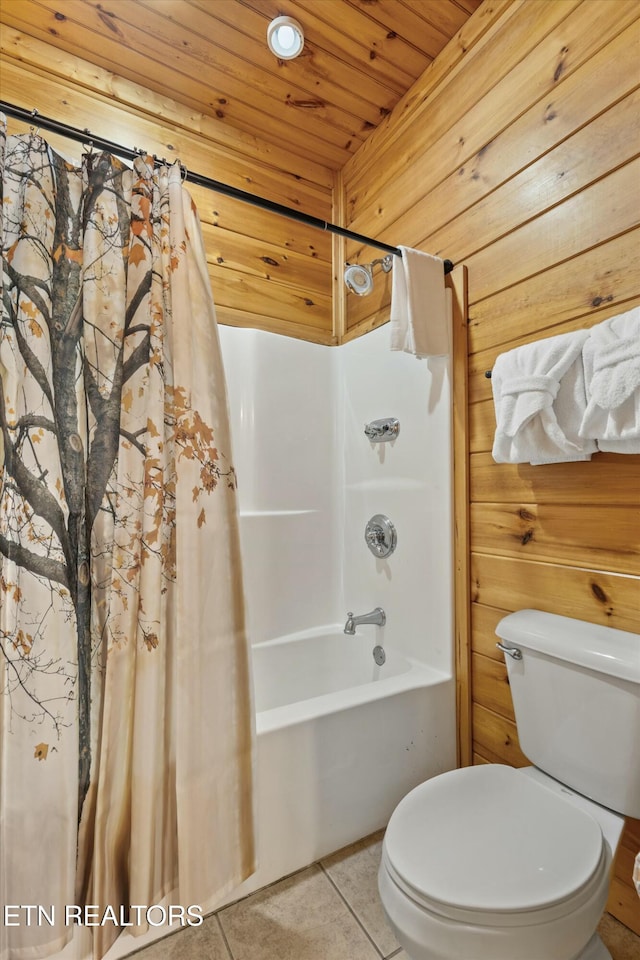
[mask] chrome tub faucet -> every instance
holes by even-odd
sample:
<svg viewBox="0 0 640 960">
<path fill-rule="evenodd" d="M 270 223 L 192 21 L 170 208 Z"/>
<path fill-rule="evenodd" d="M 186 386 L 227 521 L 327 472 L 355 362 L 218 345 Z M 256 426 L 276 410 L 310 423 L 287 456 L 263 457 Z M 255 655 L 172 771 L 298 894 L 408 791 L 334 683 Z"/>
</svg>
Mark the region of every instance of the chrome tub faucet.
<svg viewBox="0 0 640 960">
<path fill-rule="evenodd" d="M 380 626 L 384 626 L 386 622 L 386 615 L 384 611 L 381 607 L 377 607 L 372 611 L 362 616 L 354 616 L 353 612 L 348 612 L 347 619 L 344 629 L 344 633 L 348 635 L 353 635 L 356 631 L 356 627 L 362 624 L 372 624 Z"/>
</svg>

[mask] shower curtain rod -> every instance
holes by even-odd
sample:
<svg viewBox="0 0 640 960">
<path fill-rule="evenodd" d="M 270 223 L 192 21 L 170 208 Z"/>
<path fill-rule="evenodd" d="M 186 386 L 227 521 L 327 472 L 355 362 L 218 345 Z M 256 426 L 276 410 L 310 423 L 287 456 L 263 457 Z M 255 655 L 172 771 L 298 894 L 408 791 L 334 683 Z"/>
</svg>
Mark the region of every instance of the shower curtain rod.
<svg viewBox="0 0 640 960">
<path fill-rule="evenodd" d="M 305 224 L 387 252 L 397 256 L 402 256 L 399 248 L 351 231 L 337 225 L 270 200 L 266 199 L 183 168 L 185 172 L 185 180 L 230 197 Z M 128 148 L 93 134 L 87 129 L 82 130 L 43 116 L 35 109 L 31 111 L 0 100 L 0 110 L 8 116 L 19 119 L 78 142 L 96 147 L 129 159 L 146 154 L 145 150 Z M 451 260 L 443 260 L 445 274 L 451 272 L 454 266 Z M 154 155 L 154 160 L 165 160 Z"/>
</svg>

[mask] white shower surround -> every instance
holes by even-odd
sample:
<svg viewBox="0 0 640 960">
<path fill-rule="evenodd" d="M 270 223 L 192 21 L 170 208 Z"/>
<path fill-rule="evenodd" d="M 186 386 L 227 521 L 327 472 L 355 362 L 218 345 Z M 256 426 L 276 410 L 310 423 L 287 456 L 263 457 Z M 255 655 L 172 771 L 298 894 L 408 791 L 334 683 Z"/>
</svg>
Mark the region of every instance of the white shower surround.
<svg viewBox="0 0 640 960">
<path fill-rule="evenodd" d="M 382 327 L 337 349 L 254 330 L 221 326 L 220 335 L 227 378 L 239 497 L 249 637 L 253 647 L 257 702 L 257 799 L 259 871 L 224 901 L 232 901 L 384 825 L 401 796 L 422 780 L 455 766 L 455 687 L 453 678 L 451 449 L 449 361 L 426 361 L 389 350 L 389 327 Z M 398 549 L 387 561 L 373 558 L 364 541 L 365 522 L 375 513 L 386 513 L 397 527 Z M 391 416 L 400 418 L 400 434 L 393 443 L 371 444 L 362 432 L 366 421 Z M 381 605 L 387 613 L 386 627 L 361 626 L 354 637 L 341 633 L 348 610 L 361 614 Z M 380 641 L 388 652 L 387 665 L 375 669 L 370 651 Z"/>
</svg>

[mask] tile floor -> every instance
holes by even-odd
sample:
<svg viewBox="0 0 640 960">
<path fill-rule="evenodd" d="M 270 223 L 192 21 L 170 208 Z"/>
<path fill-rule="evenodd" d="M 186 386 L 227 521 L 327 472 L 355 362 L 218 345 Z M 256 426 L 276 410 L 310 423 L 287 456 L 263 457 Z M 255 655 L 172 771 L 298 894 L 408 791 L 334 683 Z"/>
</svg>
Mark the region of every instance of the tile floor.
<svg viewBox="0 0 640 960">
<path fill-rule="evenodd" d="M 409 960 L 386 923 L 377 895 L 377 874 L 382 836 L 380 832 L 340 851 L 209 916 L 200 927 L 188 928 L 129 955 L 134 960 L 391 960 Z M 600 933 L 615 960 L 636 960 L 640 955 L 640 938 L 606 914 L 600 926 Z"/>
</svg>

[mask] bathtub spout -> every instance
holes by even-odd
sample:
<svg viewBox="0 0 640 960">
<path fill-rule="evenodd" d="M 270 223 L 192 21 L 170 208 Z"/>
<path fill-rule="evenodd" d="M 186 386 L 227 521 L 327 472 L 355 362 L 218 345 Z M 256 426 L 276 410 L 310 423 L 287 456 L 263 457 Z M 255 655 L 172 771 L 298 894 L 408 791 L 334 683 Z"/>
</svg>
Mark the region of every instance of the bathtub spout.
<svg viewBox="0 0 640 960">
<path fill-rule="evenodd" d="M 367 614 L 359 616 L 354 616 L 353 612 L 348 612 L 347 619 L 344 629 L 344 633 L 348 635 L 354 635 L 356 631 L 356 627 L 362 624 L 374 624 L 380 626 L 384 626 L 386 622 L 386 615 L 384 611 L 381 607 L 376 607 L 374 610 Z"/>
</svg>

